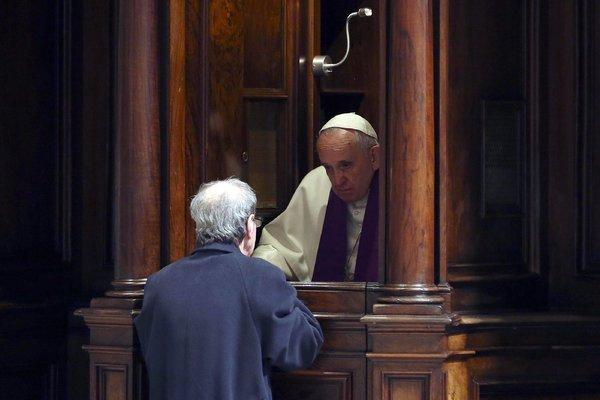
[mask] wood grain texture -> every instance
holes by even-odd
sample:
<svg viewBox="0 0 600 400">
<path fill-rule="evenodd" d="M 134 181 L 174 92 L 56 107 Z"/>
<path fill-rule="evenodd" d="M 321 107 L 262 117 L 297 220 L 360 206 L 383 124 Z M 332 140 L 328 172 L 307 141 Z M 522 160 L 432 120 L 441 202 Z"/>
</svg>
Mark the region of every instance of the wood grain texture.
<svg viewBox="0 0 600 400">
<path fill-rule="evenodd" d="M 578 6 L 577 23 L 578 28 L 577 43 L 578 68 L 577 83 L 578 87 L 577 100 L 578 123 L 576 135 L 577 151 L 577 195 L 580 200 L 578 211 L 578 234 L 577 238 L 578 272 L 583 275 L 591 275 L 600 276 L 600 178 L 598 173 L 600 166 L 600 141 L 597 134 L 600 128 L 600 120 L 597 115 L 600 108 L 600 80 L 597 72 L 600 67 L 600 7 L 594 2 L 580 2 Z"/>
<path fill-rule="evenodd" d="M 395 22 L 389 26 L 388 80 L 388 94 L 387 169 L 388 191 L 386 199 L 388 220 L 386 243 L 387 265 L 386 282 L 434 284 L 434 121 L 433 26 L 432 1 L 397 1 L 390 4 L 390 19 Z"/>
<path fill-rule="evenodd" d="M 160 265 L 161 228 L 160 193 L 160 140 L 159 109 L 159 60 L 158 1 L 134 1 L 118 2 L 118 34 L 116 69 L 116 105 L 115 182 L 116 225 L 115 230 L 116 254 L 115 279 L 143 278 L 158 270 Z"/>
<path fill-rule="evenodd" d="M 548 51 L 547 78 L 545 82 L 548 93 L 560 93 L 560 96 L 548 96 L 546 119 L 548 135 L 548 195 L 548 247 L 549 293 L 550 305 L 558 307 L 574 307 L 581 310 L 595 309 L 600 303 L 596 295 L 599 285 L 594 265 L 597 254 L 597 244 L 593 239 L 598 233 L 597 209 L 598 187 L 596 181 L 598 143 L 596 135 L 598 86 L 596 69 L 600 50 L 597 30 L 600 23 L 600 14 L 595 3 L 577 1 L 551 2 L 548 8 L 548 41 L 553 44 Z M 557 23 L 563 27 L 558 30 Z"/>
<path fill-rule="evenodd" d="M 483 192 L 482 139 L 482 120 L 481 109 L 483 100 L 521 100 L 528 96 L 526 84 L 529 78 L 527 67 L 527 51 L 530 45 L 528 35 L 527 2 L 509 1 L 497 8 L 488 3 L 468 1 L 451 4 L 449 9 L 448 46 L 448 60 L 446 134 L 446 172 L 448 176 L 446 188 L 446 243 L 447 261 L 449 265 L 464 263 L 508 263 L 523 264 L 528 255 L 524 253 L 525 242 L 529 245 L 526 234 L 528 210 L 524 210 L 523 216 L 482 218 L 480 211 Z M 521 139 L 524 144 L 530 132 L 526 129 Z M 500 269 L 499 265 L 489 267 L 496 271 Z M 524 185 L 521 174 L 521 180 L 514 185 Z"/>
<path fill-rule="evenodd" d="M 206 93 L 209 83 L 209 71 L 207 50 L 209 42 L 208 9 L 206 2 L 201 0 L 185 0 L 185 90 L 185 128 L 186 136 L 185 141 L 186 199 L 190 199 L 197 191 L 201 182 L 206 179 L 205 153 L 206 145 L 206 136 L 209 124 L 208 117 L 208 102 Z M 185 254 L 191 253 L 195 247 L 195 224 L 186 212 L 187 222 L 185 228 Z"/>
<path fill-rule="evenodd" d="M 278 374 L 273 377 L 273 398 L 282 400 L 295 399 L 308 399 L 321 400 L 338 399 L 342 400 L 347 399 L 364 400 L 366 392 L 366 361 L 363 355 L 326 353 L 319 356 L 313 366 L 308 370 L 297 371 L 290 374 Z"/>
<path fill-rule="evenodd" d="M 437 216 L 435 220 L 436 228 L 437 253 L 436 262 L 436 278 L 438 283 L 447 283 L 447 238 L 448 186 L 449 182 L 447 145 L 448 135 L 448 118 L 449 94 L 448 90 L 449 66 L 449 18 L 450 2 L 446 0 L 441 0 L 436 9 L 438 23 L 435 36 L 437 56 L 436 71 L 438 85 L 437 90 L 436 115 L 437 119 L 436 124 L 437 138 L 436 149 L 436 197 L 437 201 L 436 208 Z"/>
<path fill-rule="evenodd" d="M 193 188 L 187 189 L 187 176 L 190 172 L 186 168 L 186 57 L 186 29 L 185 2 L 173 0 L 168 2 L 168 60 L 166 73 L 168 110 L 167 115 L 167 151 L 162 153 L 168 155 L 167 189 L 168 195 L 167 227 L 168 229 L 166 249 L 168 254 L 167 259 L 162 263 L 169 263 L 181 258 L 187 254 L 186 249 L 188 226 L 191 222 L 188 210 L 188 192 Z"/>
</svg>

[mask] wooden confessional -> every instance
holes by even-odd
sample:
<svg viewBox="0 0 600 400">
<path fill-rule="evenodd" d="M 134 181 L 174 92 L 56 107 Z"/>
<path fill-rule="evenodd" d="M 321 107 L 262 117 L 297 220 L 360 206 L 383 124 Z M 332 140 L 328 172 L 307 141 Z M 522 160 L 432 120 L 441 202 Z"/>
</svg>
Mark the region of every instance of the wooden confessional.
<svg viewBox="0 0 600 400">
<path fill-rule="evenodd" d="M 355 110 L 373 123 L 384 150 L 380 192 L 380 280 L 376 282 L 294 283 L 300 296 L 319 318 L 326 336 L 323 350 L 312 369 L 273 376 L 275 399 L 506 399 L 600 399 L 600 201 L 600 79 L 600 7 L 594 0 L 463 0 L 176 0 L 86 1 L 56 0 L 46 14 L 53 16 L 47 25 L 22 23 L 24 14 L 46 21 L 36 7 L 11 6 L 24 47 L 7 41 L 2 48 L 26 54 L 7 63 L 14 78 L 1 77 L 13 106 L 1 104 L 0 123 L 26 134 L 2 142 L 2 192 L 14 197 L 2 207 L 6 237 L 1 247 L 0 330 L 11 351 L 1 352 L 0 392 L 19 398 L 61 398 L 66 386 L 89 379 L 90 399 L 147 399 L 146 377 L 132 321 L 142 306 L 145 277 L 194 249 L 194 231 L 187 203 L 202 182 L 238 174 L 258 190 L 260 215 L 269 220 L 283 210 L 300 179 L 319 162 L 314 149 L 314 135 L 329 116 Z M 321 53 L 339 61 L 345 50 L 344 18 L 360 7 L 371 7 L 374 16 L 351 22 L 352 47 L 347 62 L 325 78 L 312 76 L 311 60 Z M 17 73 L 26 60 L 43 74 L 30 81 Z M 30 56 L 48 44 L 42 39 L 52 33 L 53 59 Z M 84 306 L 64 294 L 71 290 L 92 301 Z M 36 92 L 38 82 L 55 82 L 47 96 Z M 87 367 L 80 341 L 89 357 L 89 377 L 81 372 Z M 57 125 L 52 134 L 37 129 L 45 124 Z M 30 25 L 42 33 L 27 34 Z M 37 224 L 23 223 L 33 216 Z"/>
</svg>

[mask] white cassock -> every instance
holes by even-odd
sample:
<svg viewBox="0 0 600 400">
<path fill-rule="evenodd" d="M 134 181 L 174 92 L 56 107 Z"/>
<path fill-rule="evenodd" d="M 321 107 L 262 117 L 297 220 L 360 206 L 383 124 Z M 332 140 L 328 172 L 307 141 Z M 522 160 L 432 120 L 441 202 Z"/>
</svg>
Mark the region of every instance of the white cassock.
<svg viewBox="0 0 600 400">
<path fill-rule="evenodd" d="M 267 260 L 281 269 L 289 280 L 308 281 L 312 279 L 331 187 L 330 181 L 322 165 L 308 173 L 297 188 L 285 211 L 263 228 L 260 242 L 252 256 Z M 367 197 L 349 205 L 346 219 L 347 225 L 347 254 L 349 254 L 346 267 L 347 280 L 351 280 L 355 268 L 360 234 L 365 211 Z"/>
<path fill-rule="evenodd" d="M 331 184 L 323 166 L 313 170 L 306 175 L 296 190 L 285 211 L 263 228 L 259 245 L 255 249 L 253 256 L 264 259 L 279 267 L 289 280 L 307 281 L 311 280 L 313 273 L 324 220 L 331 187 Z"/>
</svg>

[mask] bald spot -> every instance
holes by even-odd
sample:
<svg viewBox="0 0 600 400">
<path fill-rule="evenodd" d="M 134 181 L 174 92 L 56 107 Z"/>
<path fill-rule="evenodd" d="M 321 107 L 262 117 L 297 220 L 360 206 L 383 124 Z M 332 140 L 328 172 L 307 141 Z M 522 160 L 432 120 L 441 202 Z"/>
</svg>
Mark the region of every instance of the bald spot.
<svg viewBox="0 0 600 400">
<path fill-rule="evenodd" d="M 207 188 L 204 195 L 204 201 L 212 203 L 222 201 L 226 199 L 228 200 L 234 198 L 241 193 L 241 189 L 225 181 L 221 181 Z"/>
</svg>

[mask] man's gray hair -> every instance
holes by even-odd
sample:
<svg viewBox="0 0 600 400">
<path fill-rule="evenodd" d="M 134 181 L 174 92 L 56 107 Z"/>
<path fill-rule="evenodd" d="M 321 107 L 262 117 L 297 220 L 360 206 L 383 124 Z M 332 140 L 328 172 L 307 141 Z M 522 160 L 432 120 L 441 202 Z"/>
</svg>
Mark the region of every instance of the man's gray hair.
<svg viewBox="0 0 600 400">
<path fill-rule="evenodd" d="M 221 243 L 231 243 L 239 245 L 242 241 L 246 233 L 246 223 L 251 214 L 255 213 L 257 198 L 252 188 L 246 183 L 234 178 L 209 182 L 202 185 L 197 193 L 191 200 L 190 209 L 191 215 L 196 224 L 197 246 L 203 246 L 214 242 Z"/>
<path fill-rule="evenodd" d="M 355 138 L 355 142 L 366 155 L 370 149 L 378 144 L 378 140 L 373 137 L 368 135 L 361 131 L 353 129 L 341 128 L 335 127 L 331 127 L 333 128 L 328 128 L 319 132 L 317 139 L 330 133 L 338 130 L 350 132 L 354 134 Z"/>
</svg>

